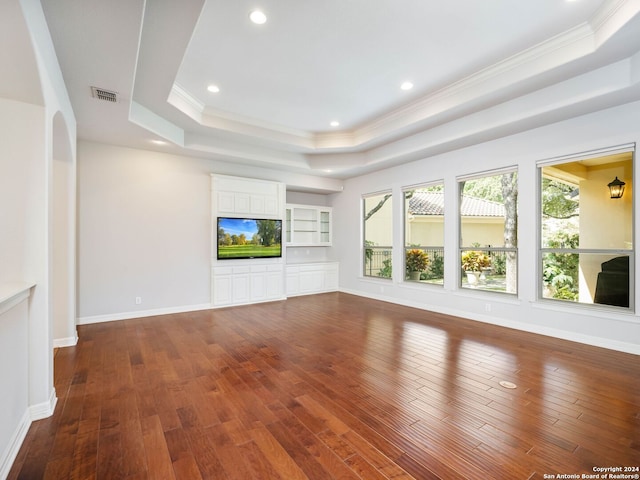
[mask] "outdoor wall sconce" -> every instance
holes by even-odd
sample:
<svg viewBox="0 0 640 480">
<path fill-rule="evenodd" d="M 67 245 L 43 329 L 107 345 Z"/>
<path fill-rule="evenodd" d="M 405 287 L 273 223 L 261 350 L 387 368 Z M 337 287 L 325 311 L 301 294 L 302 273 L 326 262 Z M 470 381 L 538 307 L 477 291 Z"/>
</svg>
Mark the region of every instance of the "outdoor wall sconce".
<svg viewBox="0 0 640 480">
<path fill-rule="evenodd" d="M 610 198 L 613 199 L 621 198 L 623 195 L 625 187 L 625 182 L 619 180 L 617 175 L 614 180 L 608 184 L 610 192 Z"/>
</svg>

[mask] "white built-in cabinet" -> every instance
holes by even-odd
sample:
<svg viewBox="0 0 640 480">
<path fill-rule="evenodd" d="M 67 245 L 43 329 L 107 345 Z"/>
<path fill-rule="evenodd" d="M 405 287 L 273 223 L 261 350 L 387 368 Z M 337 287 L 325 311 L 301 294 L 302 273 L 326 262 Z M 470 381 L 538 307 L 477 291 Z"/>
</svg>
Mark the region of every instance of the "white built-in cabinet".
<svg viewBox="0 0 640 480">
<path fill-rule="evenodd" d="M 217 229 L 216 218 L 220 216 L 233 217 L 246 217 L 269 219 L 283 219 L 285 200 L 285 185 L 281 183 L 248 178 L 218 175 L 212 175 L 212 231 L 211 235 L 212 243 L 211 294 L 213 307 L 247 304 L 285 299 L 284 276 L 284 258 L 240 259 L 218 260 L 216 252 L 217 244 Z"/>
<path fill-rule="evenodd" d="M 338 262 L 319 262 L 313 263 L 290 264 L 286 266 L 286 292 L 287 296 L 305 295 L 310 294 L 328 292 L 338 290 Z"/>
<path fill-rule="evenodd" d="M 217 307 L 247 304 L 285 299 L 289 296 L 338 291 L 338 262 L 316 262 L 285 264 L 286 249 L 282 258 L 240 259 L 218 260 L 216 255 L 217 243 L 217 217 L 283 219 L 283 240 L 286 247 L 331 247 L 332 237 L 332 207 L 291 204 L 285 204 L 286 189 L 284 183 L 221 175 L 212 175 L 212 233 L 211 288 L 212 306 Z"/>
<path fill-rule="evenodd" d="M 322 207 L 316 206 L 287 204 L 285 214 L 285 241 L 287 246 L 331 246 L 332 240 L 332 212 L 331 207 Z"/>
<path fill-rule="evenodd" d="M 248 214 L 270 218 L 281 218 L 281 197 L 280 192 L 282 184 L 275 182 L 224 176 L 213 176 L 212 193 L 215 212 L 225 215 L 243 215 Z"/>
<path fill-rule="evenodd" d="M 277 264 L 239 264 L 232 266 L 220 266 L 212 268 L 212 293 L 214 306 L 238 305 L 284 299 L 283 276 L 283 264 Z"/>
</svg>

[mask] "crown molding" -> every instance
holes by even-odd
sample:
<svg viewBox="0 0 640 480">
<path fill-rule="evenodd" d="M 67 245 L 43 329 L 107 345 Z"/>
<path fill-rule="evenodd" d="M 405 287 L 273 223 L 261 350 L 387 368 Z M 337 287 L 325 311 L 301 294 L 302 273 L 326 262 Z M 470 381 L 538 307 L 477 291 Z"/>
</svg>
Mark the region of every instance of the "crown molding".
<svg viewBox="0 0 640 480">
<path fill-rule="evenodd" d="M 589 20 L 566 31 L 476 72 L 351 130 L 324 132 L 313 132 L 294 129 L 208 107 L 179 84 L 173 83 L 167 102 L 204 127 L 234 134 L 255 145 L 307 154 L 332 154 L 364 152 L 393 142 L 426 129 L 431 129 L 481 111 L 490 103 L 494 104 L 531 93 L 532 85 L 528 80 L 592 54 L 604 45 L 615 33 L 640 12 L 640 0 L 610 0 L 594 13 Z"/>
<path fill-rule="evenodd" d="M 636 0 L 611 0 L 600 7 L 594 14 L 589 21 L 595 33 L 596 39 L 596 43 L 598 47 L 604 43 L 626 23 L 632 18 L 640 12 L 640 3 Z"/>
<path fill-rule="evenodd" d="M 268 122 L 215 109 L 207 106 L 179 84 L 173 83 L 167 102 L 201 125 L 209 128 L 227 131 L 242 135 L 260 138 L 274 143 L 287 144 L 310 150 L 315 148 L 314 135 L 310 132 L 276 125 Z"/>
<path fill-rule="evenodd" d="M 453 109 L 462 107 L 516 83 L 593 52 L 593 31 L 588 23 L 584 23 L 563 33 L 496 63 L 398 109 L 367 124 L 356 130 L 355 134 L 359 144 L 363 144 L 394 129 L 399 129 L 420 122 L 432 120 L 437 124 L 437 116 Z"/>
</svg>

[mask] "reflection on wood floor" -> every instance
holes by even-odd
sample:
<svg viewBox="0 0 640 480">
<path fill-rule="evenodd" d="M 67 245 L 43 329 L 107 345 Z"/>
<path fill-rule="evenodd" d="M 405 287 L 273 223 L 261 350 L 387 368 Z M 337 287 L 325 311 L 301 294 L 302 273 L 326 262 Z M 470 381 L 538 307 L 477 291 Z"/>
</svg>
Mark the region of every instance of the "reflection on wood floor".
<svg viewBox="0 0 640 480">
<path fill-rule="evenodd" d="M 640 357 L 534 335 L 340 293 L 291 298 L 280 302 L 81 326 L 78 346 L 58 350 L 55 359 L 55 385 L 59 399 L 54 416 L 33 424 L 8 478 L 35 479 L 295 479 L 529 479 L 548 475 L 593 473 L 593 467 L 640 466 Z M 501 380 L 516 384 L 516 389 L 503 388 Z"/>
</svg>

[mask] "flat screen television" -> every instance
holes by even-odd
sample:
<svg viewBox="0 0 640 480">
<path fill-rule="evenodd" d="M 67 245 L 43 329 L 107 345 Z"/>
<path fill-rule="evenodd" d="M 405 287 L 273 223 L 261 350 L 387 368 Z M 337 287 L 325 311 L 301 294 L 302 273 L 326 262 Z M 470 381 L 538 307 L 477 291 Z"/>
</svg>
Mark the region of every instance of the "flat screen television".
<svg viewBox="0 0 640 480">
<path fill-rule="evenodd" d="M 217 256 L 218 260 L 231 259 L 270 258 L 282 256 L 282 220 L 249 218 L 217 217 Z"/>
</svg>

